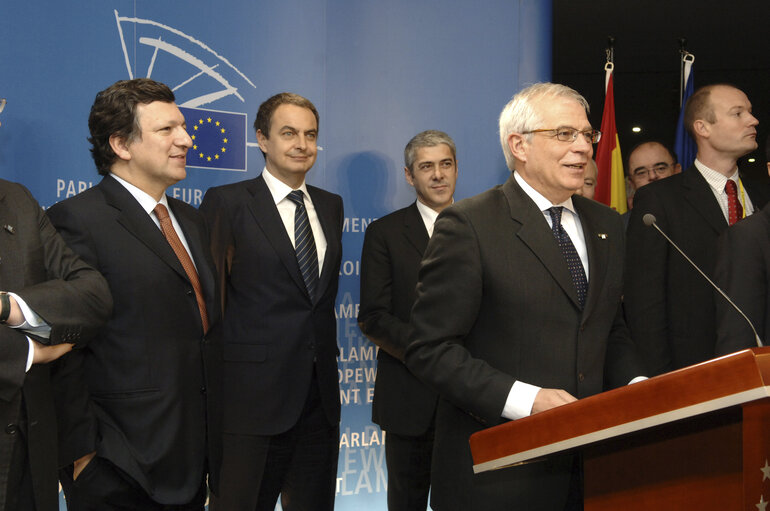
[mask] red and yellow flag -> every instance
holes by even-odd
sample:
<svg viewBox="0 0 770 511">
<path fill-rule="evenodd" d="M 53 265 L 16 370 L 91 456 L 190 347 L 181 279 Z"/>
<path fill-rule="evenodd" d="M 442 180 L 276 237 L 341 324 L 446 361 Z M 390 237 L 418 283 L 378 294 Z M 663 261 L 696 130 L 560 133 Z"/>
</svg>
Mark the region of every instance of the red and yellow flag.
<svg viewBox="0 0 770 511">
<path fill-rule="evenodd" d="M 615 120 L 614 94 L 612 64 L 605 66 L 606 74 L 606 94 L 601 126 L 602 135 L 595 152 L 595 156 L 598 172 L 595 200 L 604 203 L 622 214 L 627 211 L 626 192 L 622 158 Z"/>
</svg>

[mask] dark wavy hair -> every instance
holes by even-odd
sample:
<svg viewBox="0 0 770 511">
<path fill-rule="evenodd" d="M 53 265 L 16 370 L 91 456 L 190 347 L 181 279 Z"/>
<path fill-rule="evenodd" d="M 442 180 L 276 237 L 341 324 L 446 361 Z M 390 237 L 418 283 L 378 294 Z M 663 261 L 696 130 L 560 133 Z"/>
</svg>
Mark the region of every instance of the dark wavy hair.
<svg viewBox="0 0 770 511">
<path fill-rule="evenodd" d="M 145 78 L 119 81 L 97 94 L 91 109 L 88 122 L 90 135 L 88 139 L 92 146 L 90 150 L 99 174 L 104 175 L 109 173 L 112 165 L 118 158 L 110 145 L 110 137 L 114 135 L 125 138 L 128 142 L 141 138 L 141 129 L 136 113 L 137 105 L 151 103 L 155 101 L 174 102 L 176 97 L 167 85 Z"/>
</svg>

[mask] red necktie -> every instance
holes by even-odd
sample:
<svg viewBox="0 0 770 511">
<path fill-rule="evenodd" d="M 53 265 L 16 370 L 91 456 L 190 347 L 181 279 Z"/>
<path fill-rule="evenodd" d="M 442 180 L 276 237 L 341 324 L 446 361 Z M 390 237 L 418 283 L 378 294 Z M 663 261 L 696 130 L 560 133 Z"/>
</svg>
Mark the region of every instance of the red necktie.
<svg viewBox="0 0 770 511">
<path fill-rule="evenodd" d="M 163 233 L 183 267 L 194 289 L 203 327 L 204 333 L 208 331 L 209 324 L 205 301 L 203 296 L 202 289 L 196 269 L 188 253 L 177 234 L 174 228 L 167 209 L 163 204 L 157 204 L 153 211 L 156 215 L 160 223 L 161 229 Z"/>
<path fill-rule="evenodd" d="M 725 188 L 728 200 L 728 224 L 733 225 L 734 224 L 743 217 L 743 208 L 738 198 L 736 182 L 728 178 Z"/>
</svg>

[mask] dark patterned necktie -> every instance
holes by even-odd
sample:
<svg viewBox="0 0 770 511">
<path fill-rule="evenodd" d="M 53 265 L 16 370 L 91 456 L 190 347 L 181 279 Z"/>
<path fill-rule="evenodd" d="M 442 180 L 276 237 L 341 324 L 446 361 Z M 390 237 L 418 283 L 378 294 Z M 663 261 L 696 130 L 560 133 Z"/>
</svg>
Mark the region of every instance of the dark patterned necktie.
<svg viewBox="0 0 770 511">
<path fill-rule="evenodd" d="M 732 179 L 728 179 L 725 186 L 725 190 L 727 194 L 728 204 L 728 224 L 732 225 L 734 224 L 743 217 L 743 209 L 738 197 L 736 184 Z"/>
<path fill-rule="evenodd" d="M 311 300 L 314 300 L 319 277 L 317 252 L 313 234 L 309 221 L 303 198 L 303 192 L 300 190 L 295 190 L 289 193 L 288 197 L 296 206 L 294 222 L 295 246 L 296 257 L 302 274 L 305 285 Z"/>
<path fill-rule="evenodd" d="M 557 206 L 548 209 L 552 219 L 552 231 L 561 249 L 576 288 L 580 307 L 584 307 L 588 284 L 583 265 L 573 243 L 566 232 L 561 225 L 562 207 Z"/>
<path fill-rule="evenodd" d="M 153 211 L 158 219 L 163 233 L 179 260 L 194 290 L 202 322 L 204 332 L 208 331 L 209 323 L 206 306 L 198 274 L 190 256 L 182 243 L 175 230 L 167 209 L 163 204 L 157 204 Z"/>
</svg>

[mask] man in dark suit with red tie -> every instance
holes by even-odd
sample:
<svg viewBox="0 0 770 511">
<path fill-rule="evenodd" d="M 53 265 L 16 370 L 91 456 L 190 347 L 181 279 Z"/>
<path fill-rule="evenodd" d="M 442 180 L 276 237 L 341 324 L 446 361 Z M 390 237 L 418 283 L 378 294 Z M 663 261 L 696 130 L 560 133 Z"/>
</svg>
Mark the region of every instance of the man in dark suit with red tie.
<svg viewBox="0 0 770 511">
<path fill-rule="evenodd" d="M 254 125 L 260 148 L 265 157 L 265 169 L 257 178 L 208 190 L 201 206 L 211 228 L 213 254 L 224 288 L 224 363 L 222 488 L 210 506 L 217 511 L 272 511 L 280 494 L 283 510 L 333 510 L 339 439 L 340 404 L 337 365 L 336 321 L 334 309 L 342 251 L 341 242 L 343 214 L 341 197 L 305 183 L 305 177 L 317 158 L 318 112 L 310 101 L 296 94 L 280 93 L 260 104 Z"/>
<path fill-rule="evenodd" d="M 716 341 L 715 294 L 708 282 L 654 229 L 643 224 L 643 216 L 653 214 L 659 226 L 706 274 L 713 278 L 718 237 L 729 226 L 763 207 L 767 200 L 767 193 L 762 186 L 740 175 L 737 164 L 739 158 L 757 148 L 756 135 L 757 119 L 751 114 L 751 104 L 745 93 L 732 86 L 719 84 L 699 88 L 685 104 L 684 124 L 698 145 L 697 158 L 692 166 L 683 172 L 644 186 L 637 191 L 627 231 L 627 251 L 624 305 L 629 328 L 651 375 L 656 375 L 714 358 Z"/>
<path fill-rule="evenodd" d="M 214 349 L 219 300 L 204 218 L 192 206 L 165 195 L 166 189 L 186 176 L 186 154 L 192 143 L 170 88 L 149 78 L 118 82 L 97 94 L 89 116 L 91 152 L 102 180 L 97 186 L 49 208 L 48 215 L 72 248 L 106 277 L 115 301 L 113 316 L 88 347 L 64 356 L 57 371 L 62 480 L 70 510 L 203 510 L 206 497 L 206 476 L 209 468 L 217 468 L 216 442 L 208 442 L 206 435 L 216 431 L 215 421 L 207 423 L 207 414 L 217 416 L 206 401 L 217 394 L 207 387 L 207 378 L 216 384 Z M 216 472 L 208 477 L 212 489 L 216 489 Z"/>
<path fill-rule="evenodd" d="M 602 204 L 573 194 L 583 184 L 585 170 L 600 134 L 589 125 L 586 99 L 564 85 L 546 83 L 533 85 L 516 94 L 500 115 L 500 140 L 511 175 L 504 184 L 444 209 L 437 220 L 419 271 L 417 298 L 411 314 L 412 342 L 406 347 L 406 367 L 438 393 L 431 485 L 431 508 L 437 511 L 495 511 L 503 509 L 582 510 L 582 468 L 578 457 L 566 455 L 475 476 L 468 440 L 474 432 L 601 392 L 605 387 L 624 385 L 643 374 L 623 320 L 621 306 L 624 236 L 620 216 Z"/>
<path fill-rule="evenodd" d="M 386 459 L 388 475 L 388 510 L 423 510 L 427 509 L 437 395 L 408 371 L 404 363 L 404 353 L 409 340 L 409 317 L 416 294 L 417 272 L 438 214 L 452 203 L 457 176 L 456 148 L 452 139 L 444 131 L 428 130 L 415 135 L 408 143 L 404 152 L 405 161 L 404 174 L 407 182 L 415 188 L 417 199 L 413 204 L 375 221 L 367 228 L 362 251 L 359 325 L 363 333 L 379 347 L 372 418 L 386 433 Z"/>
</svg>

